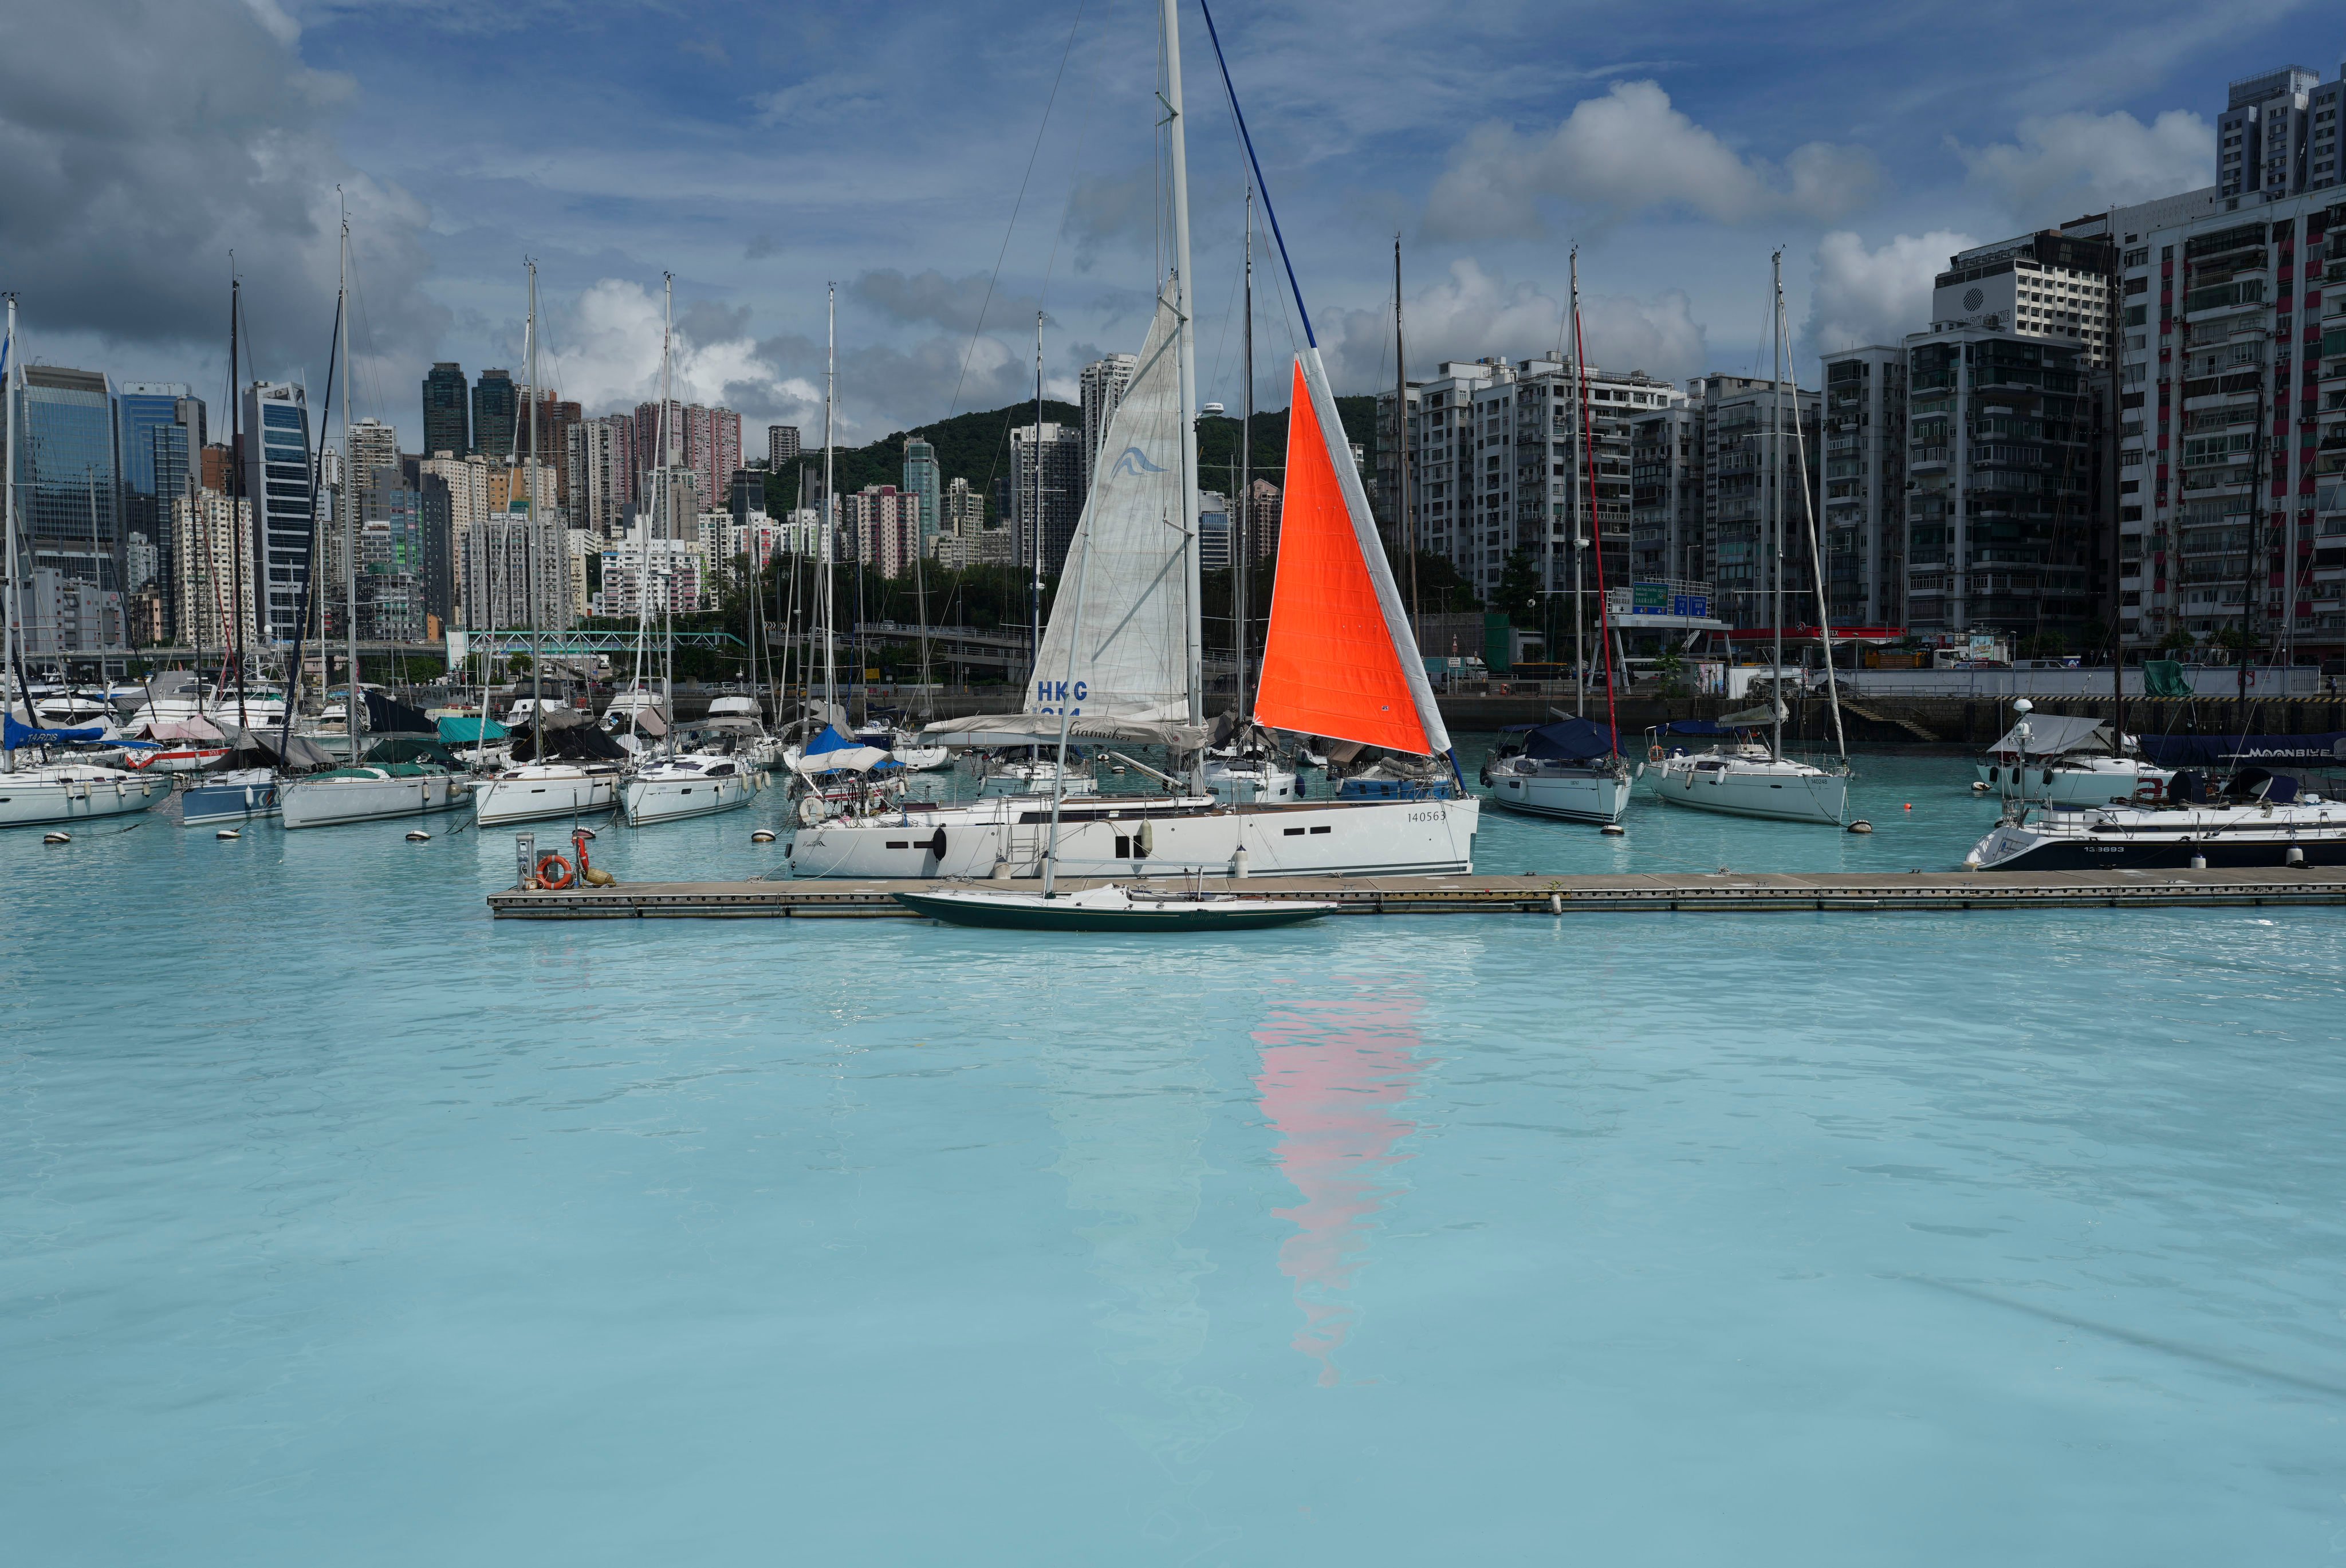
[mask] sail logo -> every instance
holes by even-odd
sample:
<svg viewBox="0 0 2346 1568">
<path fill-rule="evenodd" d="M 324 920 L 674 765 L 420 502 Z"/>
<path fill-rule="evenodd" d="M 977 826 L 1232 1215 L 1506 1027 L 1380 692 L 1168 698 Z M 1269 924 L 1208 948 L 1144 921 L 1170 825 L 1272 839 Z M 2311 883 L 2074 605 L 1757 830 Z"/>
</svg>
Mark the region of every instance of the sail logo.
<svg viewBox="0 0 2346 1568">
<path fill-rule="evenodd" d="M 1087 683 L 1079 680 L 1072 683 L 1045 679 L 1037 682 L 1037 700 L 1043 703 L 1066 703 L 1071 698 L 1079 704 L 1088 697 Z"/>
<path fill-rule="evenodd" d="M 1130 475 L 1137 477 L 1144 473 L 1160 473 L 1166 472 L 1162 467 L 1148 462 L 1137 445 L 1127 447 L 1111 469 L 1111 476 Z"/>
</svg>

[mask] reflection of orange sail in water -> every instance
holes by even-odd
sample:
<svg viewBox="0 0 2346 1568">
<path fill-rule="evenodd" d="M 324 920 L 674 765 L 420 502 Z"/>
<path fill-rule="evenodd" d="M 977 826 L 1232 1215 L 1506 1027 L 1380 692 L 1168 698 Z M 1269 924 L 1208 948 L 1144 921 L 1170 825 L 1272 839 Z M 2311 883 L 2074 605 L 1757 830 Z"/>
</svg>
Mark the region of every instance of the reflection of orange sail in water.
<svg viewBox="0 0 2346 1568">
<path fill-rule="evenodd" d="M 1306 1320 L 1293 1346 L 1321 1363 L 1319 1384 L 1334 1387 L 1341 1380 L 1333 1358 L 1361 1314 L 1348 1298 L 1373 1218 L 1396 1186 L 1386 1170 L 1411 1156 L 1391 1152 L 1416 1125 L 1395 1113 L 1413 1090 L 1422 1040 L 1413 1022 L 1421 1003 L 1414 998 L 1364 997 L 1353 1002 L 1296 1004 L 1282 1018 L 1257 1033 L 1264 1068 L 1256 1081 L 1265 1115 L 1281 1136 L 1277 1153 L 1282 1170 L 1303 1197 L 1300 1206 L 1274 1212 L 1299 1228 L 1280 1248 L 1280 1268 L 1295 1282 L 1295 1298 Z"/>
</svg>

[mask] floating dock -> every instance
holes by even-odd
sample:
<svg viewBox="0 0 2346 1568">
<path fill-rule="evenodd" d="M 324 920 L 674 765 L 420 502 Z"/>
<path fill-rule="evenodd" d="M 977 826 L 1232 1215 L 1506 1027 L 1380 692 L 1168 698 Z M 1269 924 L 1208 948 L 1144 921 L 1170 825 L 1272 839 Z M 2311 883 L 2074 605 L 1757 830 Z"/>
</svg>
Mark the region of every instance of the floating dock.
<svg viewBox="0 0 2346 1568">
<path fill-rule="evenodd" d="M 1331 901 L 1346 915 L 1616 913 L 1628 911 L 1692 912 L 1953 911 L 2060 908 L 2141 908 L 2346 905 L 2346 870 L 2309 868 L 2260 870 L 2028 872 L 1757 873 L 1285 878 L 1206 878 L 1205 891 L 1253 901 Z M 490 894 L 488 903 L 498 919 L 576 920 L 663 918 L 919 918 L 893 900 L 893 891 L 961 885 L 919 879 L 882 881 L 824 880 L 633 883 L 559 891 L 512 890 Z M 1152 881 L 1167 891 L 1198 886 L 1195 879 Z M 1032 879 L 981 885 L 1038 891 Z M 1096 880 L 1061 879 L 1067 891 L 1100 884 Z"/>
</svg>

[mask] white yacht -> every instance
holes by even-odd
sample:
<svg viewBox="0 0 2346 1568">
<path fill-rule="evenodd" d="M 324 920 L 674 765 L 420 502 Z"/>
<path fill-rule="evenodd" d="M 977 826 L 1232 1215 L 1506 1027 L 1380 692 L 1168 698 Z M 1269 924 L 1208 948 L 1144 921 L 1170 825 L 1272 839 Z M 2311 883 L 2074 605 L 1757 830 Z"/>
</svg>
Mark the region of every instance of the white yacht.
<svg viewBox="0 0 2346 1568">
<path fill-rule="evenodd" d="M 361 763 L 291 780 L 279 788 L 280 817 L 288 830 L 414 816 L 457 809 L 468 803 L 472 782 L 444 768 L 426 763 Z"/>
<path fill-rule="evenodd" d="M 617 809 L 628 754 L 615 738 L 588 721 L 586 716 L 570 708 L 548 708 L 535 729 L 528 725 L 528 714 L 509 738 L 508 763 L 473 787 L 475 820 L 484 827 L 535 820 L 568 819 Z M 540 737 L 546 750 L 542 757 L 536 749 Z"/>
<path fill-rule="evenodd" d="M 2174 772 L 2142 759 L 2133 736 L 2123 737 L 2114 747 L 2108 723 L 2090 718 L 2032 714 L 2032 705 L 2024 698 L 2014 705 L 2021 718 L 1993 746 L 1975 769 L 1978 781 L 2006 796 L 2023 797 L 2055 806 L 2096 806 L 2161 798 Z"/>
<path fill-rule="evenodd" d="M 1584 718 L 1566 718 L 1548 725 L 1525 728 L 1520 741 L 1504 748 L 1484 766 L 1483 778 L 1494 804 L 1511 810 L 1566 820 L 1608 825 L 1619 822 L 1631 799 L 1631 776 L 1609 727 Z"/>
<path fill-rule="evenodd" d="M 676 752 L 638 765 L 624 779 L 620 788 L 621 820 L 634 827 L 731 810 L 750 804 L 762 789 L 768 775 L 750 766 L 747 759 L 726 753 L 697 749 Z"/>
<path fill-rule="evenodd" d="M 2036 871 L 2269 868 L 2346 865 L 2346 805 L 2297 790 L 2295 779 L 2250 768 L 2232 776 L 2219 794 L 2211 795 L 2197 772 L 2186 769 L 2174 775 L 2167 801 L 2157 804 L 2109 804 L 2078 809 L 2016 805 L 1965 857 L 1964 870 Z"/>
</svg>

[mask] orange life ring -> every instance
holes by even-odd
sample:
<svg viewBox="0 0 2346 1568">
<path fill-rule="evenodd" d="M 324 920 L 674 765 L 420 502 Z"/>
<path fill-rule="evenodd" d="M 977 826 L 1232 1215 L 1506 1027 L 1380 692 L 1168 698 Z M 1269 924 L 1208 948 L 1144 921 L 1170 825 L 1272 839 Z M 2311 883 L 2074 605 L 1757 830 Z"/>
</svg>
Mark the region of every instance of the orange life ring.
<svg viewBox="0 0 2346 1568">
<path fill-rule="evenodd" d="M 557 853 L 550 853 L 540 859 L 535 873 L 542 886 L 555 890 L 564 889 L 572 884 L 573 871 L 569 862 Z"/>
<path fill-rule="evenodd" d="M 1664 748 L 1658 744 L 1649 746 L 1648 760 L 1652 762 L 1659 762 L 1665 759 L 1666 754 Z"/>
</svg>

